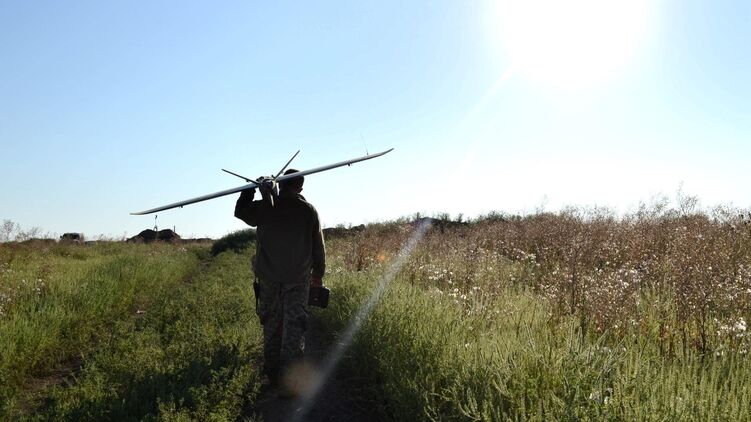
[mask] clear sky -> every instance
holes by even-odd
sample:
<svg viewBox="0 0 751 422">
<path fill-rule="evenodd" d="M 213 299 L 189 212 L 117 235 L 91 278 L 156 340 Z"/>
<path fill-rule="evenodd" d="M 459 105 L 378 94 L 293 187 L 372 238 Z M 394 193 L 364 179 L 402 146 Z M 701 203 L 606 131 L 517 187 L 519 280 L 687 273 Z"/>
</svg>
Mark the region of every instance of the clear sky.
<svg viewBox="0 0 751 422">
<path fill-rule="evenodd" d="M 88 235 L 131 236 L 154 225 L 153 216 L 129 216 L 133 212 L 237 186 L 239 180 L 220 171 L 221 167 L 253 177 L 275 173 L 298 148 L 302 151 L 292 166 L 305 169 L 394 147 L 395 151 L 381 158 L 309 177 L 303 194 L 317 207 L 325 226 L 386 220 L 418 212 L 475 215 L 489 211 L 526 212 L 543 205 L 552 211 L 566 205 L 601 205 L 625 212 L 658 193 L 673 195 L 680 185 L 707 205 L 731 203 L 744 208 L 751 206 L 751 2 L 745 0 L 513 1 L 355 1 L 294 2 L 94 1 L 59 2 L 4 0 L 0 7 L 0 218 L 53 233 L 80 231 Z M 159 228 L 175 226 L 181 235 L 217 237 L 244 227 L 232 214 L 236 195 L 159 213 Z"/>
</svg>

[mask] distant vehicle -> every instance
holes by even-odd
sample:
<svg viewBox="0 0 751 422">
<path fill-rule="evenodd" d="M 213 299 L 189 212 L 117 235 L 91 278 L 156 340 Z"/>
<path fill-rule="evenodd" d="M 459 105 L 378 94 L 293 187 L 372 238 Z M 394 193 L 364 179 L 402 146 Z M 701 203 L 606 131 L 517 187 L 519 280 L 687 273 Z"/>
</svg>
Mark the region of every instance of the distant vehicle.
<svg viewBox="0 0 751 422">
<path fill-rule="evenodd" d="M 83 233 L 65 233 L 60 237 L 60 241 L 76 243 L 83 243 L 85 239 Z"/>
</svg>

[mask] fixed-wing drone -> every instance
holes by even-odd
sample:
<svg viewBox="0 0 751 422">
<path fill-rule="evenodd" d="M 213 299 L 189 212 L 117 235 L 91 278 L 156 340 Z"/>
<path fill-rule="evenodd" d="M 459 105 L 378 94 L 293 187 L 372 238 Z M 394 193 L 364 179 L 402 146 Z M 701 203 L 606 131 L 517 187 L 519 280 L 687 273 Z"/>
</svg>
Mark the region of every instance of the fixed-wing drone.
<svg viewBox="0 0 751 422">
<path fill-rule="evenodd" d="M 273 206 L 274 200 L 278 193 L 277 188 L 279 182 L 333 169 L 339 167 L 379 157 L 393 150 L 393 148 L 382 152 L 348 160 L 286 175 L 282 174 L 299 152 L 295 153 L 292 157 L 285 165 L 275 176 L 263 177 L 253 180 L 227 170 L 221 169 L 228 173 L 245 180 L 247 184 L 238 187 L 217 192 L 143 211 L 131 213 L 131 215 L 144 215 L 179 207 L 228 195 L 250 189 L 259 188 L 269 193 L 268 198 Z"/>
</svg>

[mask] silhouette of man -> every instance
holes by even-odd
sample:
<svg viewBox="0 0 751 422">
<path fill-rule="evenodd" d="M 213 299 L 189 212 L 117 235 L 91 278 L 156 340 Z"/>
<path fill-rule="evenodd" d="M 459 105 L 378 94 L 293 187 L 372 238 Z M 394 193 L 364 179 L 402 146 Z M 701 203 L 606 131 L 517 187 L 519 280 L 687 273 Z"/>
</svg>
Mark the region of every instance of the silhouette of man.
<svg viewBox="0 0 751 422">
<path fill-rule="evenodd" d="M 257 226 L 257 249 L 252 264 L 257 282 L 256 311 L 263 326 L 264 348 L 264 364 L 263 371 L 271 385 L 276 385 L 290 365 L 302 359 L 304 350 L 304 335 L 307 325 L 308 310 L 307 305 L 310 286 L 321 286 L 325 270 L 325 248 L 319 219 L 316 209 L 300 194 L 305 178 L 299 177 L 280 183 L 280 192 L 272 205 L 268 198 L 271 192 L 261 186 L 262 199 L 254 201 L 255 189 L 243 191 L 236 203 L 235 216 L 251 226 Z M 286 170 L 285 175 L 295 173 L 299 170 Z"/>
</svg>

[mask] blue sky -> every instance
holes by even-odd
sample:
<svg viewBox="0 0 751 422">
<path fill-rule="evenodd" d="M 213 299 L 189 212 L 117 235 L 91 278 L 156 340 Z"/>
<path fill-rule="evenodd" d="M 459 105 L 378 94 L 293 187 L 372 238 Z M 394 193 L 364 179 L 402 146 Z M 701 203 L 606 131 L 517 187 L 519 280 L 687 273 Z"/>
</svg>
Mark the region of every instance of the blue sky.
<svg viewBox="0 0 751 422">
<path fill-rule="evenodd" d="M 652 1 L 636 11 L 632 21 L 588 11 L 588 0 L 572 0 L 580 13 L 551 17 L 542 0 L 522 19 L 493 1 L 321 2 L 38 2 L 6 1 L 0 3 L 0 218 L 53 233 L 80 231 L 88 235 L 129 236 L 154 225 L 153 217 L 129 216 L 131 212 L 236 186 L 239 181 L 219 171 L 223 167 L 250 176 L 275 173 L 297 149 L 302 150 L 293 166 L 304 169 L 395 147 L 395 151 L 383 158 L 309 177 L 303 193 L 317 207 L 325 226 L 385 220 L 418 212 L 475 215 L 489 211 L 528 212 L 544 204 L 550 210 L 569 205 L 602 205 L 624 212 L 657 194 L 673 195 L 680 186 L 708 206 L 729 203 L 745 208 L 751 206 L 750 171 L 751 135 L 751 3 L 744 1 Z M 244 227 L 232 214 L 235 197 L 227 197 L 158 214 L 160 227 L 173 227 L 184 236 L 219 236 Z M 596 28 L 582 34 L 584 47 L 594 40 L 620 40 L 598 50 L 563 44 L 551 49 L 523 40 L 531 35 L 506 32 L 511 20 L 547 42 L 574 39 L 567 31 Z M 616 70 L 597 71 L 607 56 L 618 60 Z M 554 33 L 534 26 L 553 18 Z"/>
</svg>

